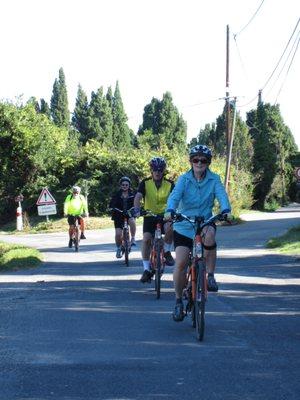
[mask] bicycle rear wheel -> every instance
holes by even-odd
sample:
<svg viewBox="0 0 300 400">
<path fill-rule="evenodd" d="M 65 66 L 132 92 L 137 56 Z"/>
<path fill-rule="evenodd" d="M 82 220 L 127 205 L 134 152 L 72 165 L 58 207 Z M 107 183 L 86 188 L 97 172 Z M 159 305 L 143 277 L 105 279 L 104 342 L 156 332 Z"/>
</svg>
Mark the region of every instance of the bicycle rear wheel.
<svg viewBox="0 0 300 400">
<path fill-rule="evenodd" d="M 161 266 L 162 268 L 161 261 L 161 251 L 158 247 L 156 253 L 156 261 L 155 278 L 155 282 L 156 298 L 159 299 L 160 297 L 160 288 L 161 270 Z"/>
<path fill-rule="evenodd" d="M 205 267 L 201 262 L 198 266 L 197 271 L 198 269 L 197 277 L 196 294 L 196 298 L 194 302 L 195 323 L 196 327 L 196 336 L 199 341 L 202 341 L 204 337 L 205 323 L 205 314 L 206 292 L 206 271 Z"/>
</svg>

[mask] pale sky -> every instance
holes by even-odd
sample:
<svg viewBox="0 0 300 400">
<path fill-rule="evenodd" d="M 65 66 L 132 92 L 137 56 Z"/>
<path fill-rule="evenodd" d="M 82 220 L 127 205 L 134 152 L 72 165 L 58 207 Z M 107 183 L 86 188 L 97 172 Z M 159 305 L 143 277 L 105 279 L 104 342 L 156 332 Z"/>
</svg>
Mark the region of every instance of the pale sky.
<svg viewBox="0 0 300 400">
<path fill-rule="evenodd" d="M 282 55 L 300 16 L 300 0 L 294 0 L 164 0 L 3 0 L 0 4 L 1 69 L 0 78 L 0 98 L 13 100 L 22 94 L 24 102 L 31 96 L 50 102 L 53 84 L 60 67 L 64 68 L 71 112 L 74 107 L 79 82 L 88 96 L 102 85 L 105 91 L 118 80 L 129 126 L 135 131 L 142 122 L 143 108 L 155 97 L 161 99 L 164 92 L 170 91 L 174 102 L 188 124 L 188 140 L 197 135 L 204 124 L 214 122 L 223 109 L 224 101 L 219 99 L 225 97 L 226 37 L 226 24 L 230 29 L 230 79 L 229 92 L 231 96 L 237 96 L 242 117 L 252 108 L 256 106 L 257 98 L 246 106 L 266 84 L 262 99 L 273 104 L 277 99 L 285 122 L 290 128 L 300 149 L 299 93 L 300 89 L 300 49 L 295 53 L 300 30 L 300 23 L 280 64 L 267 85 L 268 80 Z M 261 6 L 255 17 L 250 21 L 260 5 Z"/>
</svg>

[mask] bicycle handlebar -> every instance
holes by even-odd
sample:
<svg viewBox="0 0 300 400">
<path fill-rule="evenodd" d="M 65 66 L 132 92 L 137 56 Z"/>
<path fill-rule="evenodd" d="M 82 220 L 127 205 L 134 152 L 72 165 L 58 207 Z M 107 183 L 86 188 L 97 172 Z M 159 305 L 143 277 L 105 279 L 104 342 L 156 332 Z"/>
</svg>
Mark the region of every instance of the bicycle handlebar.
<svg viewBox="0 0 300 400">
<path fill-rule="evenodd" d="M 218 220 L 219 221 L 224 221 L 226 220 L 223 214 L 218 214 L 214 215 L 207 220 L 205 221 L 203 216 L 196 216 L 192 218 L 180 213 L 175 213 L 173 220 L 173 222 L 185 220 L 191 223 L 193 226 L 198 225 L 199 229 L 201 230 L 206 226 L 210 225 Z"/>
<path fill-rule="evenodd" d="M 162 218 L 162 219 L 164 218 L 164 214 L 156 214 L 154 213 L 150 210 L 141 210 L 140 212 L 140 216 L 145 216 L 147 215 L 158 218 Z"/>
<path fill-rule="evenodd" d="M 125 216 L 132 217 L 133 217 L 132 212 L 133 210 L 134 212 L 134 207 L 131 208 L 127 210 L 122 210 L 118 208 L 114 207 L 108 209 L 109 212 L 114 211 L 116 211 L 120 213 Z"/>
</svg>

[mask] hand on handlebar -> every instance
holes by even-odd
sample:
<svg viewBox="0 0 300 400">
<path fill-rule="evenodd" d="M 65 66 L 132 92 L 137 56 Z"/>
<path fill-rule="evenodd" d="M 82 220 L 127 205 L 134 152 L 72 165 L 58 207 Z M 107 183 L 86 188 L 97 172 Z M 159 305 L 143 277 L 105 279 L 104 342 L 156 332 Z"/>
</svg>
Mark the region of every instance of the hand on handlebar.
<svg viewBox="0 0 300 400">
<path fill-rule="evenodd" d="M 140 217 L 141 213 L 141 211 L 140 207 L 134 207 L 132 214 L 132 216 L 137 218 Z"/>
<path fill-rule="evenodd" d="M 225 221 L 231 221 L 232 217 L 230 210 L 226 210 L 228 209 L 224 210 L 221 213 Z"/>
<path fill-rule="evenodd" d="M 175 215 L 175 211 L 173 210 L 167 210 L 164 214 L 164 220 L 169 221 L 173 220 Z"/>
</svg>

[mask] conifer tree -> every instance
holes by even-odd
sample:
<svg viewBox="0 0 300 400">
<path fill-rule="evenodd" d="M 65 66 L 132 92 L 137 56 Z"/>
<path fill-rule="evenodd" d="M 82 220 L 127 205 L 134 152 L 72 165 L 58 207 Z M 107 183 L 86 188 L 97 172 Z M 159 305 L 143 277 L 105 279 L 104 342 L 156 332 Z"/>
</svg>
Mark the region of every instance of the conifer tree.
<svg viewBox="0 0 300 400">
<path fill-rule="evenodd" d="M 51 111 L 49 106 L 47 102 L 42 98 L 41 97 L 40 104 L 40 113 L 45 114 L 49 119 L 51 115 Z"/>
<path fill-rule="evenodd" d="M 113 119 L 112 112 L 107 99 L 103 94 L 103 87 L 101 87 L 96 92 L 92 92 L 90 105 L 89 110 L 89 137 L 94 138 L 99 141 L 99 142 L 108 146 L 112 146 L 112 139 Z"/>
<path fill-rule="evenodd" d="M 112 112 L 113 109 L 113 94 L 111 86 L 109 86 L 107 91 L 106 98 L 111 109 Z"/>
<path fill-rule="evenodd" d="M 113 98 L 112 108 L 113 124 L 113 137 L 112 135 L 113 142 L 113 146 L 117 148 L 121 148 L 125 147 L 130 146 L 133 140 L 133 134 L 132 130 L 128 127 L 127 122 L 127 116 L 125 112 L 122 100 L 118 82 L 117 80 Z"/>
<path fill-rule="evenodd" d="M 89 106 L 87 96 L 79 83 L 78 87 L 76 101 L 74 110 L 72 118 L 72 124 L 75 129 L 80 133 L 80 141 L 84 143 L 86 142 L 86 138 L 88 134 L 89 131 L 88 126 L 88 118 Z"/>
<path fill-rule="evenodd" d="M 163 96 L 163 98 L 160 102 L 157 98 L 152 98 L 150 104 L 146 105 L 144 109 L 143 119 L 143 123 L 139 128 L 138 135 L 142 135 L 147 132 L 147 136 L 151 130 L 153 136 L 157 136 L 157 139 L 152 142 L 156 143 L 156 147 L 160 146 L 161 139 L 169 148 L 178 147 L 185 149 L 186 143 L 186 132 L 187 130 L 186 123 L 174 105 L 170 92 L 166 92 Z"/>
<path fill-rule="evenodd" d="M 255 188 L 254 193 L 255 207 L 259 209 L 263 209 L 267 199 L 270 195 L 275 178 L 279 173 L 282 184 L 280 189 L 281 193 L 274 194 L 274 198 L 279 198 L 284 199 L 286 190 L 286 185 L 289 180 L 289 175 L 292 174 L 288 164 L 288 158 L 296 152 L 296 146 L 294 140 L 290 131 L 284 123 L 280 113 L 279 105 L 271 105 L 267 103 L 259 102 L 256 110 L 251 110 L 247 115 L 247 123 L 250 127 L 250 133 L 253 139 L 254 151 L 253 164 L 253 168 Z"/>
<path fill-rule="evenodd" d="M 51 110 L 51 114 L 53 121 L 57 126 L 62 127 L 69 128 L 69 119 L 68 100 L 67 91 L 64 72 L 61 67 L 59 70 L 59 78 L 54 80 L 53 90 L 51 100 L 51 104 L 50 108 Z"/>
</svg>

